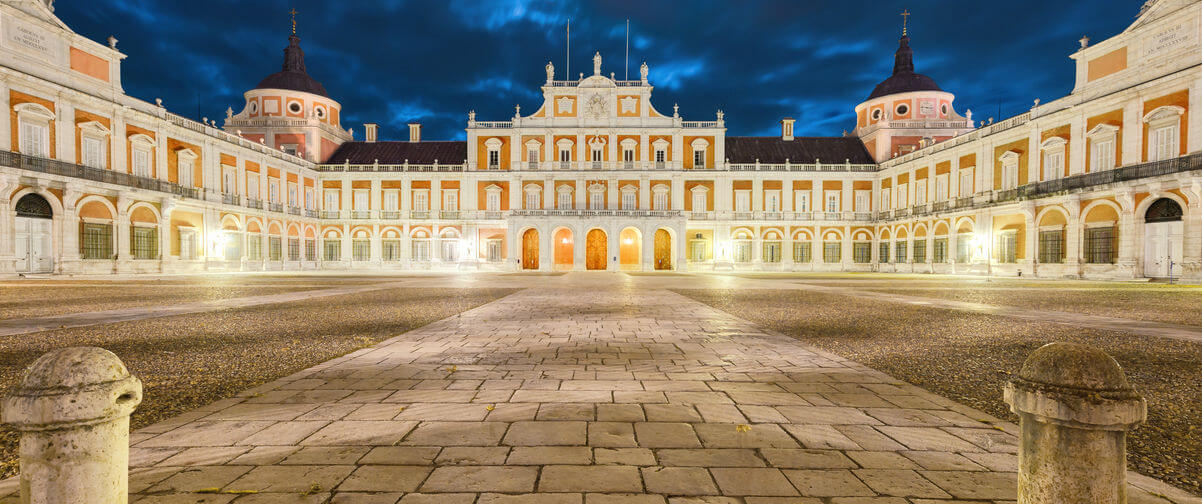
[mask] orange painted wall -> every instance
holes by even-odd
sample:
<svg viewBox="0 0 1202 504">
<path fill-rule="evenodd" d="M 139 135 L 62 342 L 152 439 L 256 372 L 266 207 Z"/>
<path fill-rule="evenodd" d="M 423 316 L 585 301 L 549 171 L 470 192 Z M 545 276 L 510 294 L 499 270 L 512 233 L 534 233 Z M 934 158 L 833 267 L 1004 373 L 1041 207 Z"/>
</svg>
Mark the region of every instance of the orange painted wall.
<svg viewBox="0 0 1202 504">
<path fill-rule="evenodd" d="M 1014 151 L 1019 154 L 1018 163 L 1018 187 L 1027 184 L 1028 151 L 1028 141 L 1024 139 L 995 147 L 993 155 L 994 161 L 994 188 L 1000 188 L 1002 179 L 1002 163 L 1000 158 L 1006 151 Z"/>
<path fill-rule="evenodd" d="M 1055 128 L 1044 130 L 1041 134 L 1040 140 L 1041 144 L 1051 138 L 1056 137 L 1062 138 L 1067 142 L 1064 149 L 1064 159 L 1062 169 L 1061 177 L 1067 176 L 1070 164 L 1070 156 L 1071 132 L 1070 125 L 1066 124 Z M 1043 156 L 1041 155 L 1039 161 L 1042 180 L 1047 180 L 1049 174 L 1046 173 L 1046 168 L 1043 162 Z"/>
<path fill-rule="evenodd" d="M 75 71 L 87 76 L 106 82 L 110 82 L 109 62 L 99 57 L 74 47 L 70 47 L 70 68 Z"/>
<path fill-rule="evenodd" d="M 100 123 L 111 131 L 111 122 L 109 118 L 77 109 L 75 115 L 75 122 L 76 126 L 75 133 L 76 164 L 82 164 L 82 137 L 80 124 L 94 121 Z M 111 149 L 106 147 L 105 151 L 106 155 L 104 162 L 104 168 L 111 169 L 112 163 Z M 108 140 L 107 137 L 105 140 L 107 145 Z"/>
<path fill-rule="evenodd" d="M 1123 47 L 1088 61 L 1087 66 L 1087 81 L 1091 82 L 1096 80 L 1118 72 L 1127 68 L 1127 47 Z"/>
</svg>

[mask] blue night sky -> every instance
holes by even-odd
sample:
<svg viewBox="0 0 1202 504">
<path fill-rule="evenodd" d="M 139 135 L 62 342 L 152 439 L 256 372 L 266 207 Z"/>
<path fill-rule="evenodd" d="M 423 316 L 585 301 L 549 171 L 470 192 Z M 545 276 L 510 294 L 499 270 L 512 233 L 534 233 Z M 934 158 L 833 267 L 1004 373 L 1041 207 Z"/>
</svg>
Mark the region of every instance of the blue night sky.
<svg viewBox="0 0 1202 504">
<path fill-rule="evenodd" d="M 224 118 L 225 107 L 243 108 L 243 92 L 280 67 L 289 25 L 287 11 L 295 6 L 308 69 L 343 106 L 343 124 L 362 138 L 362 122 L 380 122 L 382 139 L 407 139 L 406 122 L 423 122 L 426 140 L 463 139 L 467 110 L 476 109 L 479 120 L 507 120 L 518 103 L 528 115 L 540 105 L 545 62 L 554 61 L 559 79 L 564 76 L 564 23 L 572 18 L 572 73 L 591 72 L 591 55 L 599 49 L 605 59 L 602 71 L 622 78 L 626 18 L 630 19 L 630 73 L 637 78 L 639 62 L 648 61 L 656 109 L 670 114 L 674 102 L 688 120 L 712 120 L 717 109 L 725 110 L 729 135 L 777 135 L 779 117 L 796 117 L 798 135 L 835 136 L 854 127 L 854 106 L 891 72 L 903 10 L 908 8 L 916 68 L 956 95 L 957 111 L 974 110 L 974 119 L 1011 116 L 1027 110 L 1036 97 L 1046 102 L 1067 94 L 1073 86 L 1072 54 L 1082 34 L 1098 41 L 1120 32 L 1135 18 L 1141 0 L 1022 1 L 996 2 L 912 0 L 857 2 L 783 0 L 691 1 L 642 0 L 564 1 L 507 0 L 61 0 L 55 12 L 77 32 L 100 42 L 113 34 L 128 57 L 122 65 L 125 92 L 149 102 L 160 96 L 170 110 L 192 117 Z"/>
</svg>

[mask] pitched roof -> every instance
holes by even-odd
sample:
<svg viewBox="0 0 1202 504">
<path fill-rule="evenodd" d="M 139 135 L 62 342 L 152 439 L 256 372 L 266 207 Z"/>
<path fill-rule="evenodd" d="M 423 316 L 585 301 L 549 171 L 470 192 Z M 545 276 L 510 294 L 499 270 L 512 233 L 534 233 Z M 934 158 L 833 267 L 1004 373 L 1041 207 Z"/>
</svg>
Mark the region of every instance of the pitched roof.
<svg viewBox="0 0 1202 504">
<path fill-rule="evenodd" d="M 371 164 L 377 161 L 381 164 L 404 164 L 406 161 L 411 164 L 433 164 L 436 160 L 441 164 L 461 164 L 467 159 L 466 141 L 423 141 L 419 142 L 397 141 L 363 142 L 345 142 L 331 155 L 325 164 Z"/>
<path fill-rule="evenodd" d="M 876 164 L 860 139 L 853 137 L 797 137 L 789 142 L 779 137 L 733 137 L 729 136 L 725 138 L 725 156 L 733 163 L 754 163 L 757 159 L 762 163 L 784 163 L 787 158 L 790 163 L 813 163 L 819 160 L 825 163 L 842 163 L 846 161 L 855 164 Z"/>
<path fill-rule="evenodd" d="M 303 51 L 299 45 L 300 38 L 293 34 L 289 38 L 289 46 L 284 49 L 285 57 L 281 71 L 265 77 L 254 89 L 279 89 L 299 91 L 314 94 L 329 98 L 323 85 L 307 74 Z"/>
</svg>

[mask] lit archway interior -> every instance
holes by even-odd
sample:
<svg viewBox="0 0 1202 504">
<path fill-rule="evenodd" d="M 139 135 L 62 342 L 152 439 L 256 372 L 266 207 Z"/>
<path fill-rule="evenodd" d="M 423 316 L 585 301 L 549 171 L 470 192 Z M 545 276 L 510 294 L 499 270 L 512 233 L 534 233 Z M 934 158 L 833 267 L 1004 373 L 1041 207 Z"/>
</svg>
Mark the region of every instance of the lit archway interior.
<svg viewBox="0 0 1202 504">
<path fill-rule="evenodd" d="M 634 228 L 624 228 L 619 235 L 619 263 L 622 270 L 638 270 L 641 266 L 641 258 L 642 242 L 640 232 Z"/>
<path fill-rule="evenodd" d="M 558 269 L 571 269 L 574 262 L 574 241 L 572 231 L 562 227 L 553 234 L 553 264 Z"/>
</svg>

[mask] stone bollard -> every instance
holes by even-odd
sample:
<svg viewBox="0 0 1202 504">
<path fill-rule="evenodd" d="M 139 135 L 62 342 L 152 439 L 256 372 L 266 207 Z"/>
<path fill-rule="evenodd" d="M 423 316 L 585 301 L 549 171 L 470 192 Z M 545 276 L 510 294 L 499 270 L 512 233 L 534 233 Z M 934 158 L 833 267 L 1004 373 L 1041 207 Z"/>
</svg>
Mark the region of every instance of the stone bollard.
<svg viewBox="0 0 1202 504">
<path fill-rule="evenodd" d="M 1126 504 L 1126 432 L 1146 420 L 1146 401 L 1131 387 L 1117 362 L 1101 350 L 1075 343 L 1052 343 L 1039 348 L 1027 358 L 1017 378 L 1012 379 L 1005 387 L 1004 397 L 1011 410 L 1020 416 L 1021 436 L 1019 450 L 1018 504 Z"/>
<path fill-rule="evenodd" d="M 20 504 L 124 504 L 128 502 L 129 416 L 142 400 L 142 385 L 139 379 L 132 376 L 117 356 L 106 350 L 94 347 L 72 347 L 54 350 L 39 357 L 25 372 L 18 389 L 3 401 L 2 420 L 20 431 Z"/>
</svg>

